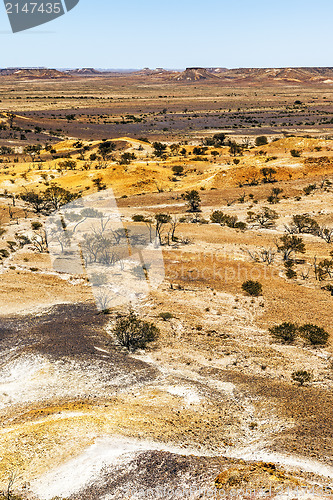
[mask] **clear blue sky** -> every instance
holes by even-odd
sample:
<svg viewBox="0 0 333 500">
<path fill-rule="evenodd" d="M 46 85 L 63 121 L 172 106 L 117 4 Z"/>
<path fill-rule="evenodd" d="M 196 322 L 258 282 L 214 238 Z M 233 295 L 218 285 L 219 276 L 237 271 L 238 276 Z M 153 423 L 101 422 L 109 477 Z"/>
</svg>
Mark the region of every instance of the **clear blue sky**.
<svg viewBox="0 0 333 500">
<path fill-rule="evenodd" d="M 33 30 L 16 34 L 11 33 L 4 5 L 0 2 L 0 67 L 15 66 L 81 67 L 89 66 L 104 68 L 134 68 L 149 67 L 182 68 L 188 66 L 257 67 L 311 66 L 333 66 L 332 50 L 333 42 L 333 0 L 220 0 L 141 0 L 114 1 L 108 0 L 81 0 L 75 8 L 64 16 Z"/>
</svg>

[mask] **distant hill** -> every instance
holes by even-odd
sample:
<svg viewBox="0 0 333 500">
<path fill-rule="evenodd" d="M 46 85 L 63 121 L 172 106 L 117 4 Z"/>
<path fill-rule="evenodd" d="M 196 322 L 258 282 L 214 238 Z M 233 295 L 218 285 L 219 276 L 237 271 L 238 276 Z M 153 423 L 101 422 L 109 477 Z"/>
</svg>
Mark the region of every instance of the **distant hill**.
<svg viewBox="0 0 333 500">
<path fill-rule="evenodd" d="M 45 68 L 8 68 L 0 69 L 0 77 L 6 77 L 12 79 L 44 80 L 51 79 L 66 79 L 74 77 L 109 77 L 109 78 L 122 76 L 146 78 L 156 78 L 160 80 L 189 83 L 193 82 L 197 82 L 226 85 L 234 84 L 255 85 L 270 85 L 279 84 L 283 85 L 312 84 L 333 84 L 333 67 L 315 67 L 309 68 L 305 67 L 285 68 L 241 68 L 229 69 L 222 67 L 211 67 L 207 68 L 199 67 L 188 67 L 184 71 L 172 70 L 167 70 L 163 68 L 149 69 L 151 68 L 144 68 L 140 70 L 120 70 L 87 68 L 67 69 L 61 70 Z"/>
<path fill-rule="evenodd" d="M 93 68 L 79 68 L 77 69 L 68 70 L 65 72 L 72 75 L 87 76 L 93 76 L 106 74 L 102 72 Z"/>
<path fill-rule="evenodd" d="M 319 67 L 307 68 L 300 67 L 298 68 L 242 68 L 229 70 L 222 75 L 223 78 L 239 81 L 268 82 L 272 81 L 284 83 L 331 83 L 326 81 L 332 79 L 333 84 L 333 68 L 323 68 Z"/>
<path fill-rule="evenodd" d="M 144 68 L 140 70 L 136 69 L 111 69 L 101 70 L 93 68 L 81 68 L 79 69 L 74 69 L 66 70 L 66 73 L 77 76 L 115 76 L 138 75 L 142 76 L 159 75 L 164 75 L 169 73 L 168 70 L 161 68 L 152 69 L 148 68 Z"/>
<path fill-rule="evenodd" d="M 171 76 L 172 79 L 178 81 L 190 81 L 211 80 L 215 80 L 219 78 L 215 73 L 212 68 L 209 69 L 205 68 L 195 67 L 186 68 L 184 72 L 177 73 Z"/>
<path fill-rule="evenodd" d="M 210 68 L 206 68 L 207 71 L 214 74 L 220 74 L 228 71 L 228 68 L 218 67 L 214 67 Z"/>
<path fill-rule="evenodd" d="M 133 74 L 140 75 L 148 75 L 146 76 L 155 75 L 167 75 L 171 73 L 171 74 L 174 72 L 172 72 L 163 68 L 157 68 L 153 69 L 147 68 L 142 68 L 144 69 L 133 72 Z"/>
<path fill-rule="evenodd" d="M 0 76 L 5 76 L 10 77 L 13 79 L 53 79 L 70 78 L 70 75 L 64 72 L 55 69 L 41 68 L 7 68 L 3 69 L 0 69 Z"/>
<path fill-rule="evenodd" d="M 225 84 L 233 82 L 236 83 L 258 84 L 273 83 L 290 84 L 323 83 L 333 83 L 333 68 L 328 67 L 298 68 L 240 68 L 236 69 L 216 68 L 188 68 L 184 71 L 171 76 L 172 80 L 188 82 L 204 80 L 217 82 L 218 79 Z"/>
</svg>

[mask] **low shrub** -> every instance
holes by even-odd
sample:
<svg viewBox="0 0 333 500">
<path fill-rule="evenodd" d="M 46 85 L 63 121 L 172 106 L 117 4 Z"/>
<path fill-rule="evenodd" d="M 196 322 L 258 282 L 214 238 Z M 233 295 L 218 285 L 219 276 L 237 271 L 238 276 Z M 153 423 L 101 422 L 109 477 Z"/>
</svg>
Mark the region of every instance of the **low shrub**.
<svg viewBox="0 0 333 500">
<path fill-rule="evenodd" d="M 248 280 L 242 284 L 242 289 L 251 296 L 258 296 L 262 295 L 262 286 L 260 282 L 256 281 Z"/>
<path fill-rule="evenodd" d="M 10 254 L 8 250 L 4 249 L 1 249 L 0 252 L 0 256 L 1 258 L 5 258 L 9 257 Z"/>
<path fill-rule="evenodd" d="M 36 231 L 42 227 L 42 223 L 38 222 L 39 221 L 35 221 L 31 223 L 31 226 L 34 231 Z"/>
<path fill-rule="evenodd" d="M 282 323 L 282 324 L 269 328 L 269 330 L 272 336 L 281 341 L 284 343 L 292 343 L 297 337 L 297 327 L 295 324 L 287 322 Z"/>
<path fill-rule="evenodd" d="M 159 332 L 158 328 L 152 323 L 142 320 L 132 311 L 124 317 L 118 319 L 114 328 L 113 331 L 119 343 L 124 347 L 131 351 L 141 348 L 145 348 L 148 343 L 157 339 Z"/>
<path fill-rule="evenodd" d="M 297 370 L 292 373 L 292 379 L 296 382 L 301 386 L 302 386 L 306 383 L 311 381 L 312 379 L 313 378 L 311 373 L 305 370 Z"/>
<path fill-rule="evenodd" d="M 268 144 L 268 140 L 266 136 L 259 136 L 257 137 L 256 137 L 255 141 L 255 145 L 258 146 L 263 146 Z"/>
<path fill-rule="evenodd" d="M 162 312 L 158 315 L 159 317 L 160 318 L 164 320 L 162 321 L 166 321 L 173 318 L 175 316 L 172 313 L 168 312 Z"/>
<path fill-rule="evenodd" d="M 314 345 L 326 345 L 329 337 L 329 334 L 322 328 L 312 324 L 305 324 L 299 328 L 299 332 L 302 337 L 311 344 Z"/>
<path fill-rule="evenodd" d="M 298 326 L 292 323 L 286 322 L 274 326 L 268 329 L 272 336 L 284 343 L 292 343 L 298 335 L 302 338 L 308 343 L 312 345 L 326 345 L 329 337 L 329 334 L 322 328 L 316 325 L 310 324 L 305 324 L 301 326 Z"/>
</svg>

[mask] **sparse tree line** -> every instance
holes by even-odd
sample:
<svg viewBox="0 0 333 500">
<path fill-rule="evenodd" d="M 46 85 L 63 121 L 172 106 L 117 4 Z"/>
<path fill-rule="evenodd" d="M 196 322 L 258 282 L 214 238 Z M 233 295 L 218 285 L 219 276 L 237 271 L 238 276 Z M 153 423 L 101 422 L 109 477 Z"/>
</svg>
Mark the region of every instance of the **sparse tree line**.
<svg viewBox="0 0 333 500">
<path fill-rule="evenodd" d="M 128 229 L 119 227 L 115 228 L 112 227 L 112 221 L 110 216 L 106 216 L 101 212 L 92 208 L 85 208 L 78 212 L 74 210 L 66 213 L 65 220 L 62 218 L 57 218 L 51 219 L 47 234 L 44 229 L 37 229 L 33 243 L 37 251 L 41 252 L 48 251 L 50 243 L 55 243 L 59 245 L 62 253 L 70 251 L 73 242 L 79 244 L 82 258 L 86 267 L 93 264 L 99 264 L 103 266 L 108 266 L 113 265 L 117 262 L 121 262 L 125 255 L 122 248 L 128 248 L 129 238 L 131 238 L 131 242 L 135 244 L 135 236 L 131 236 Z M 79 226 L 88 220 L 92 221 L 89 227 L 89 231 L 82 231 L 77 235 Z"/>
<path fill-rule="evenodd" d="M 269 265 L 273 264 L 277 254 L 281 255 L 285 270 L 286 278 L 293 279 L 297 278 L 297 273 L 295 267 L 297 263 L 304 264 L 305 260 L 296 260 L 296 254 L 305 254 L 306 250 L 302 235 L 309 234 L 322 238 L 326 243 L 331 244 L 333 241 L 333 227 L 320 226 L 318 222 L 307 214 L 293 215 L 290 225 L 285 225 L 286 234 L 275 241 L 275 248 L 262 248 L 258 250 L 243 249 L 250 257 L 255 262 L 260 262 Z M 247 215 L 247 223 L 239 224 L 237 217 L 223 214 L 223 212 L 216 210 L 211 215 L 211 222 L 223 225 L 244 230 L 249 229 L 276 229 L 275 221 L 279 218 L 277 212 L 267 207 L 264 207 L 257 212 L 249 211 Z M 328 258 L 318 261 L 317 257 L 314 257 L 312 267 L 315 279 L 318 281 L 333 280 L 333 250 L 330 250 Z M 309 278 L 310 272 L 310 267 L 307 270 L 301 269 L 301 278 L 305 280 Z M 329 284 L 323 287 L 333 294 L 333 285 Z"/>
<path fill-rule="evenodd" d="M 60 208 L 60 206 L 64 205 L 78 198 L 80 195 L 71 192 L 59 186 L 54 184 L 49 187 L 43 192 L 39 192 L 31 190 L 30 191 L 26 190 L 20 194 L 20 198 L 28 204 L 33 209 L 35 213 L 40 214 L 48 214 Z"/>
<path fill-rule="evenodd" d="M 305 253 L 305 245 L 301 234 L 310 234 L 320 237 L 328 243 L 332 243 L 333 229 L 321 226 L 307 214 L 293 215 L 290 225 L 284 226 L 287 233 L 275 241 L 275 248 L 264 248 L 254 251 L 244 249 L 253 261 L 265 263 L 269 265 L 274 263 L 276 255 L 280 253 L 285 268 L 286 278 L 291 279 L 297 278 L 297 273 L 294 268 L 297 263 L 296 255 Z M 162 238 L 162 227 L 164 230 L 167 224 L 172 224 L 169 214 L 157 214 L 154 220 L 138 214 L 132 219 L 137 222 L 145 222 L 151 229 L 155 226 L 155 232 L 161 244 L 165 242 L 176 241 L 174 229 L 179 223 L 190 222 L 209 223 L 195 214 L 201 211 L 200 207 L 201 201 L 198 191 L 192 190 L 180 196 L 187 201 L 189 210 L 194 216 L 183 216 L 179 219 L 175 218 L 173 226 L 167 230 L 167 235 L 165 239 Z M 252 229 L 276 229 L 276 220 L 280 217 L 276 211 L 268 207 L 264 207 L 256 212 L 248 210 L 246 222 L 240 221 L 236 215 L 225 214 L 220 210 L 214 210 L 210 216 L 211 222 L 219 225 L 241 230 Z M 333 259 L 325 259 L 319 263 L 315 257 L 313 265 L 316 280 L 322 281 L 333 277 Z M 301 275 L 302 279 L 307 279 L 309 274 L 302 270 Z M 327 289 L 333 292 L 333 288 L 329 285 Z"/>
<path fill-rule="evenodd" d="M 243 230 L 247 229 L 276 229 L 276 222 L 279 218 L 278 212 L 268 207 L 264 207 L 256 212 L 248 210 L 246 222 L 239 222 L 236 215 L 228 215 L 219 210 L 213 211 L 210 217 L 212 223 L 217 223 L 223 226 L 238 228 Z M 333 227 L 322 226 L 314 219 L 307 214 L 293 215 L 290 225 L 285 225 L 285 230 L 289 235 L 302 234 L 311 234 L 319 237 L 328 243 L 333 243 Z"/>
<path fill-rule="evenodd" d="M 56 185 L 52 185 L 43 192 L 27 191 L 21 193 L 19 197 L 37 214 L 41 214 L 48 215 L 57 210 L 62 206 L 78 198 L 78 195 L 71 193 L 67 190 Z M 29 238 L 28 236 L 17 233 L 15 233 L 15 240 L 6 242 L 9 250 L 3 249 L 0 252 L 0 260 L 10 257 L 9 251 L 14 252 L 22 248 L 27 245 L 32 245 L 33 250 L 39 253 L 43 253 L 48 251 L 48 245 L 46 233 L 41 223 L 37 221 L 32 222 L 33 237 Z M 1 235 L 6 231 L 1 228 Z M 10 217 L 12 220 L 13 216 Z"/>
<path fill-rule="evenodd" d="M 321 238 L 328 243 L 332 243 L 333 235 L 333 228 L 321 226 L 307 214 L 293 215 L 291 224 L 285 226 L 286 234 L 274 243 L 276 248 L 263 248 L 257 251 L 245 250 L 253 261 L 265 263 L 269 265 L 274 263 L 276 255 L 280 254 L 284 263 L 286 278 L 291 279 L 298 278 L 294 267 L 297 263 L 296 254 L 305 254 L 305 245 L 301 234 L 311 234 Z M 144 222 L 148 228 L 151 243 L 155 237 L 160 245 L 180 242 L 176 234 L 176 230 L 180 223 L 187 222 L 208 223 L 197 215 L 201 210 L 201 199 L 198 191 L 192 190 L 180 195 L 186 200 L 189 212 L 194 215 L 180 217 L 162 213 L 149 217 L 138 214 L 133 216 L 133 222 Z M 210 217 L 211 222 L 243 231 L 247 229 L 272 229 L 276 227 L 275 223 L 279 216 L 276 211 L 264 206 L 260 211 L 248 211 L 246 222 L 239 221 L 237 216 L 226 214 L 219 210 L 214 210 Z M 56 185 L 52 185 L 43 192 L 26 191 L 20 195 L 21 199 L 27 202 L 36 213 L 48 214 L 57 209 L 62 205 L 70 202 L 78 196 Z M 333 256 L 331 251 L 330 258 L 319 261 L 315 258 L 313 264 L 315 278 L 319 281 L 331 280 L 333 276 Z M 32 242 L 36 251 L 45 251 L 47 244 L 45 236 L 41 228 L 35 235 Z M 93 248 L 96 255 L 96 248 L 103 248 L 102 241 L 90 236 L 86 242 L 87 248 Z M 97 179 L 95 183 L 99 191 L 106 188 L 101 179 Z M 310 273 L 302 270 L 301 275 L 302 279 L 307 279 Z M 325 288 L 333 293 L 333 286 L 329 284 Z M 109 254 L 108 258 L 110 262 L 115 259 Z M 106 258 L 101 249 L 101 254 Z"/>
<path fill-rule="evenodd" d="M 281 324 L 273 326 L 269 330 L 270 334 L 277 340 L 283 343 L 287 344 L 291 344 L 299 338 L 304 340 L 306 344 L 316 346 L 321 346 L 326 345 L 329 337 L 329 334 L 322 328 L 312 324 L 306 324 L 299 326 L 293 323 L 285 322 Z"/>
<path fill-rule="evenodd" d="M 43 149 L 47 152 L 51 154 L 54 160 L 61 158 L 66 160 L 58 163 L 57 167 L 58 171 L 67 170 L 75 170 L 77 166 L 76 161 L 71 159 L 71 152 L 58 153 L 54 147 L 48 144 L 44 146 L 41 144 L 28 144 L 23 150 L 23 154 L 29 157 L 32 163 L 39 162 L 46 162 L 45 158 L 40 157 Z M 109 160 L 115 161 L 114 153 L 117 148 L 117 144 L 111 141 L 103 140 L 97 147 L 97 152 L 90 153 L 89 160 L 93 162 L 98 161 L 97 168 L 106 168 L 108 159 Z M 79 154 L 78 159 L 83 161 L 86 159 L 86 155 L 91 149 L 91 145 L 83 145 L 82 141 L 78 141 L 72 145 L 76 149 L 72 152 Z M 121 165 L 128 165 L 131 161 L 136 159 L 136 154 L 129 152 L 124 152 L 119 157 L 117 162 Z M 12 156 L 16 154 L 14 148 L 6 146 L 0 146 L 0 156 Z M 91 167 L 87 164 L 82 168 L 86 170 Z M 0 162 L 4 162 L 5 158 L 0 158 Z M 18 158 L 14 158 L 14 162 L 19 162 Z M 5 161 L 10 162 L 9 157 Z"/>
<path fill-rule="evenodd" d="M 160 245 L 166 244 L 170 245 L 172 241 L 173 242 L 179 242 L 179 239 L 176 235 L 176 230 L 181 221 L 176 215 L 172 216 L 168 214 L 159 213 L 154 215 L 154 217 L 147 217 L 141 214 L 135 214 L 132 218 L 133 222 L 140 222 L 145 223 L 149 231 L 150 243 L 152 243 L 154 238 Z"/>
<path fill-rule="evenodd" d="M 187 145 L 187 140 L 183 145 L 179 143 L 174 143 L 169 146 L 169 145 L 159 142 L 152 142 L 153 152 L 153 156 L 162 159 L 166 159 L 168 150 L 169 150 L 170 154 L 176 155 L 180 154 L 182 156 L 192 155 L 200 160 L 206 160 L 206 158 L 200 158 L 205 156 L 209 148 L 214 148 L 229 147 L 229 154 L 232 156 L 242 155 L 244 150 L 249 148 L 250 142 L 250 138 L 245 138 L 241 144 L 229 138 L 223 133 L 217 133 L 211 137 L 203 138 L 200 146 L 194 146 L 192 150 L 184 148 L 184 144 Z M 214 157 L 219 155 L 219 152 L 215 150 L 209 150 L 210 154 Z"/>
<path fill-rule="evenodd" d="M 285 270 L 286 277 L 289 279 L 296 279 L 298 275 L 295 269 L 296 263 L 304 264 L 305 260 L 297 260 L 296 255 L 299 254 L 305 254 L 306 248 L 302 237 L 288 234 L 279 238 L 275 243 L 275 249 L 270 247 L 257 250 L 251 250 L 247 248 L 241 249 L 248 254 L 252 261 L 269 265 L 274 264 L 277 253 L 281 254 Z M 327 280 L 333 280 L 333 250 L 331 250 L 328 258 L 321 261 L 318 261 L 317 257 L 314 257 L 311 267 L 309 267 L 307 271 L 301 270 L 300 277 L 304 280 L 309 278 L 311 268 L 312 266 L 314 278 L 320 282 Z M 333 293 L 333 285 L 329 283 L 322 288 Z"/>
<path fill-rule="evenodd" d="M 291 224 L 285 226 L 286 231 L 290 234 L 311 234 L 317 236 L 321 238 L 328 243 L 333 243 L 333 227 L 320 226 L 318 222 L 307 214 L 301 214 L 299 215 L 293 215 Z"/>
<path fill-rule="evenodd" d="M 169 146 L 169 145 L 159 142 L 153 142 L 152 144 L 154 156 L 161 159 L 166 159 L 168 150 L 171 154 L 175 155 L 179 154 L 183 156 L 192 155 L 203 161 L 206 154 L 209 148 L 218 148 L 227 147 L 230 155 L 234 157 L 243 155 L 245 151 L 252 147 L 250 137 L 245 137 L 241 143 L 237 143 L 234 139 L 228 138 L 225 133 L 217 133 L 210 137 L 202 138 L 200 146 L 194 146 L 192 150 L 184 148 L 184 144 L 187 145 L 187 140 L 183 145 L 179 143 L 174 143 Z M 268 144 L 268 139 L 264 136 L 258 136 L 255 141 L 255 146 L 262 146 Z M 217 150 L 209 150 L 209 153 L 214 157 L 220 154 Z M 267 154 L 263 150 L 262 153 Z"/>
<path fill-rule="evenodd" d="M 171 216 L 170 214 L 158 213 L 152 217 L 148 217 L 141 214 L 137 214 L 132 217 L 133 222 L 141 222 L 145 223 L 149 230 L 150 238 L 150 242 L 152 242 L 153 232 L 160 245 L 167 243 L 169 246 L 171 242 L 179 242 L 179 239 L 176 235 L 176 230 L 180 223 L 188 222 L 186 216 L 179 217 L 176 215 Z M 191 190 L 181 195 L 184 200 L 186 200 L 188 207 L 188 211 L 195 214 L 199 213 L 202 210 L 200 209 L 201 199 L 198 190 Z"/>
</svg>

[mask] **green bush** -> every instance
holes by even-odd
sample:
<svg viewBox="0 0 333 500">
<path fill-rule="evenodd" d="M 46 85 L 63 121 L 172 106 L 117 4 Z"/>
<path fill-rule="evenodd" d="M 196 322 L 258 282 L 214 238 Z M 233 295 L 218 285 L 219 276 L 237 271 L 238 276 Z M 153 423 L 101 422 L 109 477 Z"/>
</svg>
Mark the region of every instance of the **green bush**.
<svg viewBox="0 0 333 500">
<path fill-rule="evenodd" d="M 192 191 L 187 191 L 185 194 L 185 199 L 188 203 L 189 209 L 192 212 L 196 212 L 201 211 L 200 209 L 201 199 L 199 193 L 195 190 L 190 190 Z"/>
<path fill-rule="evenodd" d="M 319 225 L 316 220 L 312 218 L 306 214 L 299 214 L 292 217 L 292 223 L 290 226 L 290 232 L 300 234 L 304 233 L 311 234 L 318 234 L 319 230 Z"/>
<path fill-rule="evenodd" d="M 158 316 L 165 321 L 166 321 L 173 318 L 175 316 L 172 313 L 168 312 L 161 312 Z"/>
<path fill-rule="evenodd" d="M 0 252 L 0 258 L 8 258 L 10 254 L 9 251 L 5 249 L 1 249 Z"/>
<path fill-rule="evenodd" d="M 329 337 L 329 334 L 322 328 L 312 324 L 307 324 L 300 326 L 298 326 L 292 323 L 285 322 L 281 324 L 270 328 L 269 329 L 269 333 L 277 339 L 285 343 L 291 343 L 295 340 L 298 335 L 304 339 L 312 345 L 326 345 Z"/>
<path fill-rule="evenodd" d="M 251 296 L 258 296 L 262 295 L 262 286 L 260 282 L 256 281 L 248 280 L 242 284 L 242 289 Z"/>
<path fill-rule="evenodd" d="M 10 492 L 8 496 L 8 493 L 0 493 L 0 500 L 24 500 L 22 496 L 11 493 Z M 67 499 L 62 499 L 65 500 Z"/>
<path fill-rule="evenodd" d="M 297 278 L 297 274 L 294 270 L 293 268 L 295 263 L 294 262 L 293 260 L 289 260 L 284 262 L 284 266 L 286 270 L 286 277 L 289 279 L 293 279 Z"/>
<path fill-rule="evenodd" d="M 42 223 L 38 222 L 39 221 L 35 221 L 31 223 L 32 228 L 35 232 L 36 231 L 42 227 Z"/>
<path fill-rule="evenodd" d="M 147 343 L 154 341 L 158 337 L 159 331 L 157 327 L 152 323 L 146 321 L 140 320 L 136 314 L 132 311 L 126 316 L 118 319 L 114 328 L 113 331 L 119 343 L 129 350 L 134 351 L 137 349 L 146 347 Z"/>
<path fill-rule="evenodd" d="M 263 146 L 268 144 L 268 140 L 266 136 L 258 136 L 255 141 L 255 145 L 258 146 Z"/>
<path fill-rule="evenodd" d="M 218 210 L 214 210 L 210 217 L 212 223 L 217 223 L 223 225 L 225 221 L 225 215 L 222 211 Z"/>
<path fill-rule="evenodd" d="M 286 272 L 286 277 L 289 279 L 296 279 L 297 277 L 297 272 L 296 272 L 292 269 L 287 269 Z"/>
<path fill-rule="evenodd" d="M 311 373 L 305 370 L 297 370 L 299 371 L 294 371 L 292 374 L 292 379 L 296 382 L 301 386 L 302 386 L 306 383 L 311 381 L 312 379 L 313 378 Z"/>
<path fill-rule="evenodd" d="M 305 195 L 309 195 L 317 188 L 316 184 L 309 184 L 309 185 L 303 188 L 303 190 L 305 194 Z"/>
<path fill-rule="evenodd" d="M 214 210 L 210 216 L 211 222 L 220 224 L 222 226 L 244 230 L 247 228 L 247 224 L 245 222 L 239 221 L 238 220 L 237 216 L 233 216 L 225 214 L 222 211 L 218 210 Z"/>
<path fill-rule="evenodd" d="M 135 222 L 143 222 L 147 219 L 146 218 L 144 215 L 140 214 L 135 214 L 132 216 L 132 220 Z"/>
<path fill-rule="evenodd" d="M 311 344 L 314 345 L 326 345 L 329 337 L 329 334 L 322 328 L 312 324 L 305 324 L 299 328 L 299 332 L 302 337 Z"/>
<path fill-rule="evenodd" d="M 184 167 L 179 165 L 176 165 L 172 167 L 172 172 L 173 170 L 174 175 L 179 176 L 183 175 L 184 171 Z"/>
<path fill-rule="evenodd" d="M 246 223 L 242 221 L 239 221 L 235 223 L 234 228 L 239 229 L 243 231 L 245 231 L 247 229 L 247 225 Z"/>
<path fill-rule="evenodd" d="M 285 322 L 281 324 L 270 328 L 269 327 L 269 332 L 270 332 L 272 336 L 281 341 L 284 343 L 291 343 L 296 339 L 297 335 L 297 327 L 296 325 L 292 323 Z"/>
</svg>

